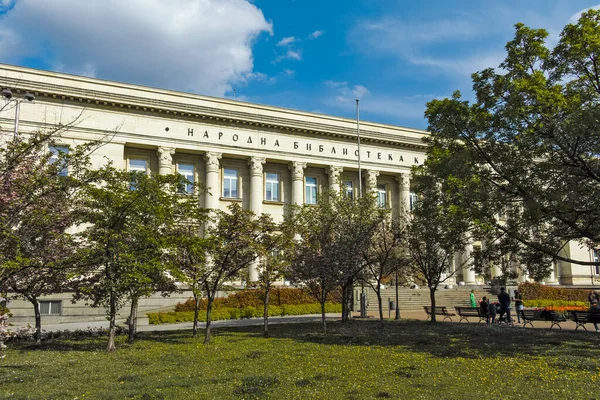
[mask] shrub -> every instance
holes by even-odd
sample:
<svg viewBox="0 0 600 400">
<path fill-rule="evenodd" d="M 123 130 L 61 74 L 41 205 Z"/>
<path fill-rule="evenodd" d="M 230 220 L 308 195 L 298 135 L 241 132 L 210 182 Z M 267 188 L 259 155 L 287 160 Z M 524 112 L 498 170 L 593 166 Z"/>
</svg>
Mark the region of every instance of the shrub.
<svg viewBox="0 0 600 400">
<path fill-rule="evenodd" d="M 554 300 L 524 300 L 522 304 L 526 307 L 534 307 L 539 308 L 546 307 L 544 308 L 553 307 L 585 307 L 585 309 L 589 308 L 587 302 L 576 301 Z"/>
<path fill-rule="evenodd" d="M 531 300 L 555 300 L 572 301 L 587 302 L 588 298 L 589 290 L 572 288 L 560 288 L 543 285 L 536 283 L 524 283 L 519 285 L 519 290 L 522 294 L 524 299 Z"/>
<path fill-rule="evenodd" d="M 213 304 L 213 309 L 225 307 L 228 308 L 243 308 L 247 307 L 262 308 L 264 299 L 263 291 L 259 289 L 248 289 L 236 292 L 224 298 L 216 298 Z M 277 306 L 294 304 L 298 305 L 315 303 L 315 299 L 305 290 L 297 288 L 281 288 L 277 287 L 272 289 L 270 296 L 270 304 Z M 178 303 L 175 307 L 175 311 L 182 312 L 194 310 L 194 299 L 190 298 L 185 303 Z M 341 303 L 341 294 L 337 292 L 332 292 L 327 300 L 332 303 Z M 200 310 L 206 310 L 207 306 L 207 299 L 201 299 L 199 306 Z"/>
<path fill-rule="evenodd" d="M 212 310 L 212 321 L 248 318 L 256 318 L 263 317 L 263 307 L 258 308 L 249 306 L 241 308 L 235 308 L 225 307 Z M 269 306 L 269 316 L 299 315 L 316 314 L 321 314 L 320 304 L 316 303 L 310 304 L 291 304 L 279 306 Z M 187 322 L 192 322 L 195 313 L 187 311 L 176 311 L 172 312 L 148 313 L 149 323 L 153 325 L 160 324 Z M 325 309 L 327 313 L 341 313 L 341 304 L 325 303 Z M 206 322 L 206 313 L 204 312 L 199 314 L 199 321 Z"/>
</svg>

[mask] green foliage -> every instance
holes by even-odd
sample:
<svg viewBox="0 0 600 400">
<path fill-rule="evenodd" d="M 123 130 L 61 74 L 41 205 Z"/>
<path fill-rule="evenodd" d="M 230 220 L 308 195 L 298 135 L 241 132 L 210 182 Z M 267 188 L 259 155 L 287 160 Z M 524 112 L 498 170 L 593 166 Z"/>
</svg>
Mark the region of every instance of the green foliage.
<svg viewBox="0 0 600 400">
<path fill-rule="evenodd" d="M 215 307 L 212 311 L 212 320 L 226 320 L 248 318 L 258 318 L 264 316 L 262 304 L 258 307 L 248 306 L 238 308 L 226 307 Z M 303 315 L 316 314 L 321 314 L 321 307 L 319 303 L 313 303 L 309 304 L 286 304 L 279 306 L 269 305 L 269 316 Z M 184 322 L 192 322 L 194 317 L 194 311 L 177 311 L 173 312 L 148 313 L 149 324 L 164 324 Z M 325 303 L 325 308 L 327 313 L 341 313 L 341 304 Z M 199 316 L 199 321 L 206 322 L 206 314 L 202 312 Z"/>
<path fill-rule="evenodd" d="M 450 99 L 429 101 L 426 113 L 430 129 L 428 162 L 435 174 L 444 179 L 451 178 L 452 184 L 448 186 L 453 202 L 469 212 L 478 229 L 478 237 L 485 241 L 484 268 L 490 268 L 493 261 L 499 262 L 504 271 L 507 262 L 517 266 L 537 281 L 549 275 L 553 259 L 593 266 L 594 261 L 576 260 L 562 250 L 566 241 L 574 240 L 591 247 L 600 244 L 600 225 L 596 223 L 600 217 L 600 158 L 600 135 L 596 126 L 600 116 L 600 10 L 586 10 L 576 23 L 565 25 L 557 44 L 551 49 L 547 44 L 548 31 L 516 24 L 514 38 L 506 46 L 506 57 L 498 69 L 490 68 L 472 74 L 475 102 L 464 101 L 458 91 Z"/>
<path fill-rule="evenodd" d="M 519 285 L 519 290 L 525 300 L 557 300 L 573 302 L 583 302 L 587 304 L 588 300 L 589 290 L 570 288 L 560 288 L 538 284 L 539 283 L 524 283 Z"/>
<path fill-rule="evenodd" d="M 553 300 L 524 300 L 522 304 L 526 307 L 557 307 L 574 306 L 578 306 L 585 307 L 589 306 L 589 303 L 582 301 Z"/>
</svg>

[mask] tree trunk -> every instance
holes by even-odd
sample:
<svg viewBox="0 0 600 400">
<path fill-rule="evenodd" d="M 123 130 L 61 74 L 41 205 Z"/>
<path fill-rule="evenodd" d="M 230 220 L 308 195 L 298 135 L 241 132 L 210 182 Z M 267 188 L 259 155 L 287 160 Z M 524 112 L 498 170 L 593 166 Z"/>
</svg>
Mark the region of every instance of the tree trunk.
<svg viewBox="0 0 600 400">
<path fill-rule="evenodd" d="M 380 322 L 383 327 L 384 323 L 384 319 L 382 302 L 381 291 L 381 287 L 378 283 L 378 288 L 379 289 L 375 290 L 377 296 L 379 313 Z"/>
<path fill-rule="evenodd" d="M 35 337 L 36 345 L 41 345 L 41 317 L 40 306 L 39 302 L 36 297 L 33 297 L 29 299 L 34 308 L 35 320 L 35 324 L 36 330 Z"/>
<path fill-rule="evenodd" d="M 342 317 L 341 321 L 345 323 L 348 319 L 347 297 L 347 290 L 346 286 L 342 286 Z"/>
<path fill-rule="evenodd" d="M 270 286 L 267 286 L 265 290 L 264 305 L 264 320 L 263 335 L 264 337 L 268 337 L 268 318 L 269 314 L 268 311 L 270 292 Z"/>
<path fill-rule="evenodd" d="M 194 301 L 194 310 L 193 331 L 193 337 L 195 338 L 197 335 L 198 322 L 199 312 L 200 296 L 195 292 L 197 291 L 193 291 Z"/>
<path fill-rule="evenodd" d="M 435 292 L 435 288 L 431 288 L 430 286 L 430 291 L 431 311 L 431 322 L 434 323 L 436 322 L 436 311 Z"/>
<path fill-rule="evenodd" d="M 322 324 L 323 332 L 326 333 L 326 325 L 325 306 L 325 300 L 322 300 L 321 303 L 321 308 Z"/>
<path fill-rule="evenodd" d="M 115 331 L 116 325 L 115 321 L 116 317 L 116 300 L 115 295 L 112 291 L 109 296 L 109 334 L 107 348 L 107 352 L 111 352 L 116 350 L 115 341 Z"/>
<path fill-rule="evenodd" d="M 215 295 L 208 294 L 207 303 L 207 312 L 205 338 L 204 343 L 206 344 L 210 343 L 211 335 L 211 322 L 212 314 L 213 296 Z"/>
<path fill-rule="evenodd" d="M 128 332 L 128 343 L 133 343 L 135 339 L 137 324 L 137 315 L 138 297 L 132 297 L 129 317 Z"/>
</svg>

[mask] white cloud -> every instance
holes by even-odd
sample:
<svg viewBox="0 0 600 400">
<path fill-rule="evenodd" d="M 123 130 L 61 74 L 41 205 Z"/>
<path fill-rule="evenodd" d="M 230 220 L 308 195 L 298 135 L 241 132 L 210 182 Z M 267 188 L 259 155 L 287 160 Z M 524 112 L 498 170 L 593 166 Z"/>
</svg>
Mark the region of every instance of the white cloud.
<svg viewBox="0 0 600 400">
<path fill-rule="evenodd" d="M 295 74 L 295 71 L 290 69 L 284 69 L 283 73 L 288 76 L 291 76 Z"/>
<path fill-rule="evenodd" d="M 328 89 L 325 96 L 322 101 L 326 105 L 334 107 L 351 113 L 356 107 L 356 99 L 360 99 L 360 109 L 371 114 L 378 115 L 389 116 L 399 119 L 417 119 L 422 118 L 425 110 L 425 103 L 437 96 L 426 94 L 427 95 L 405 96 L 390 96 L 386 94 L 374 93 L 364 86 L 359 84 L 351 86 L 346 82 L 325 81 L 324 86 Z"/>
<path fill-rule="evenodd" d="M 302 58 L 301 53 L 297 50 L 288 50 L 286 54 L 286 58 L 291 59 L 297 60 L 301 60 Z"/>
<path fill-rule="evenodd" d="M 600 9 L 600 4 L 598 4 L 581 10 L 576 13 L 575 13 L 568 19 L 568 23 L 572 24 L 576 24 L 579 19 L 584 12 L 589 10 L 592 9 L 596 10 Z"/>
<path fill-rule="evenodd" d="M 276 45 L 281 47 L 282 46 L 287 46 L 297 41 L 295 37 L 293 36 L 289 37 L 286 37 L 280 40 Z"/>
<path fill-rule="evenodd" d="M 324 33 L 323 31 L 319 30 L 315 30 L 315 31 L 311 33 L 308 37 L 310 39 L 316 39 L 323 35 Z"/>
<path fill-rule="evenodd" d="M 124 2 L 119 0 L 64 0 L 60 1 L 20 0 L 0 19 L 0 61 L 19 64 L 23 58 L 40 57 L 54 69 L 115 80 L 221 96 L 231 89 L 231 83 L 258 78 L 258 74 L 253 72 L 252 44 L 261 33 L 272 33 L 272 24 L 266 21 L 261 10 L 247 0 L 174 0 L 167 2 L 160 0 L 132 0 Z M 10 0 L 1 0 L 3 7 Z"/>
</svg>

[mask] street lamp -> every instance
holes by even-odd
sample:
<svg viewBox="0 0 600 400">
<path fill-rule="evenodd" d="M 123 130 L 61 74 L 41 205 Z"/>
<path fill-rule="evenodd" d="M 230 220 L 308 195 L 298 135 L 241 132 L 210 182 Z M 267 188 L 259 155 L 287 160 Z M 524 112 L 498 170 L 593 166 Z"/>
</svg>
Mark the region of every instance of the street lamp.
<svg viewBox="0 0 600 400">
<path fill-rule="evenodd" d="M 15 101 L 15 108 L 14 129 L 13 140 L 17 140 L 19 123 L 20 111 L 20 105 L 22 101 L 33 102 L 35 98 L 34 94 L 26 91 L 22 98 L 14 98 L 13 94 L 10 88 L 6 88 L 2 90 L 2 95 L 7 101 L 5 107 L 11 102 Z"/>
</svg>

